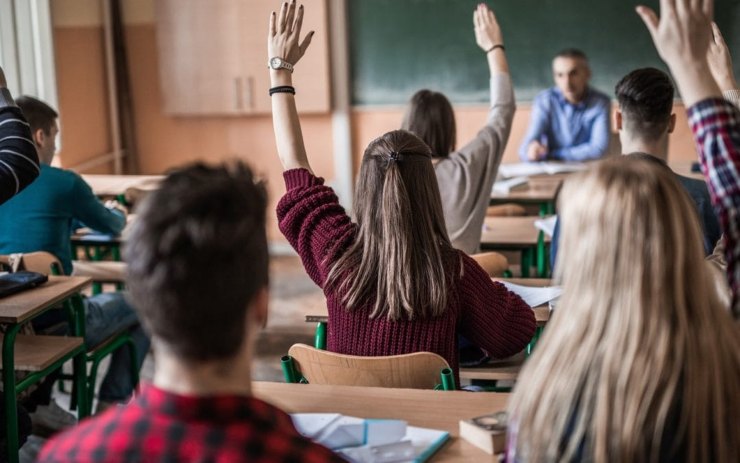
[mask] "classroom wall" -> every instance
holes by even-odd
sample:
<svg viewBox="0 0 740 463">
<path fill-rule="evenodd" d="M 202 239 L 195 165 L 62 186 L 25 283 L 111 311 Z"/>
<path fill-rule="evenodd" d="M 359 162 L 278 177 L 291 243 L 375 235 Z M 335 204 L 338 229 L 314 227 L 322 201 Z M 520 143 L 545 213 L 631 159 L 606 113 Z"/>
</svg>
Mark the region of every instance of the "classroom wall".
<svg viewBox="0 0 740 463">
<path fill-rule="evenodd" d="M 282 175 L 272 135 L 271 115 L 226 118 L 228 117 L 171 117 L 162 112 L 159 71 L 155 33 L 153 0 L 124 0 L 124 17 L 132 91 L 140 173 L 156 174 L 190 161 L 199 160 L 214 162 L 227 158 L 237 157 L 248 162 L 267 179 L 271 202 L 268 214 L 270 240 L 282 240 L 274 216 L 274 208 L 283 190 Z M 99 0 L 53 0 L 52 4 L 60 115 L 63 126 L 63 148 L 59 154 L 63 166 L 72 166 L 111 151 L 105 71 L 103 30 Z M 331 114 L 303 117 L 306 145 L 316 170 L 329 179 L 333 178 Z M 112 166 L 108 164 L 89 171 L 89 173 L 110 173 Z"/>
<path fill-rule="evenodd" d="M 135 118 L 140 173 L 155 174 L 193 160 L 216 161 L 230 157 L 237 157 L 251 163 L 267 179 L 271 198 L 268 233 L 271 240 L 278 242 L 282 240 L 272 211 L 283 190 L 281 172 L 272 137 L 271 119 L 269 115 L 242 117 L 174 117 L 163 114 L 162 109 L 154 18 L 154 0 L 124 0 L 123 5 Z M 111 151 L 111 137 L 108 125 L 108 111 L 103 32 L 99 0 L 53 0 L 52 6 L 60 113 L 63 136 L 60 159 L 63 166 L 74 166 Z M 377 108 L 356 108 L 352 111 L 353 159 L 358 160 L 368 142 L 384 132 L 399 127 L 404 108 L 399 107 Z M 303 117 L 303 130 L 308 151 L 316 171 L 330 180 L 334 177 L 332 153 L 332 129 L 331 114 Z M 679 106 L 677 112 L 679 119 L 672 142 L 670 155 L 672 161 L 695 159 L 693 145 L 683 109 Z M 474 136 L 485 117 L 486 107 L 464 107 L 457 110 L 459 134 L 458 139 L 462 143 Z M 510 142 L 505 153 L 504 162 L 517 162 L 516 150 L 525 130 L 529 116 L 529 106 L 522 104 L 516 114 Z M 87 171 L 91 173 L 110 173 L 113 165 L 106 164 Z"/>
</svg>

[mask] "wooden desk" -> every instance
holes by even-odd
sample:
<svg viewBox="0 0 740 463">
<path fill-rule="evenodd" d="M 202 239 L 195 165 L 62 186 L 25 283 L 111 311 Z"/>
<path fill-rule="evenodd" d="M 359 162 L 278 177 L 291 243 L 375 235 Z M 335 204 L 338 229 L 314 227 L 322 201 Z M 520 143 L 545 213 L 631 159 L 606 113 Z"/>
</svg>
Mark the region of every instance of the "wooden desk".
<svg viewBox="0 0 740 463">
<path fill-rule="evenodd" d="M 81 176 L 91 187 L 96 196 L 106 196 L 111 197 L 124 195 L 128 189 L 148 190 L 154 190 L 158 188 L 160 183 L 165 177 L 161 175 L 108 175 L 86 174 Z"/>
<path fill-rule="evenodd" d="M 515 250 L 521 251 L 521 271 L 523 277 L 528 277 L 532 259 L 536 259 L 538 277 L 545 277 L 547 273 L 547 246 L 551 238 L 535 227 L 535 221 L 540 220 L 540 217 L 532 216 L 524 217 L 486 217 L 484 223 L 481 239 L 481 249 L 498 251 Z"/>
<path fill-rule="evenodd" d="M 445 391 L 318 385 L 259 382 L 253 382 L 252 391 L 255 396 L 276 406 L 290 413 L 327 412 L 334 412 L 356 417 L 371 418 L 404 419 L 411 425 L 443 430 L 450 432 L 451 438 L 433 457 L 433 461 L 455 462 L 486 461 L 493 462 L 498 461 L 496 457 L 488 454 L 459 438 L 459 420 L 504 410 L 509 398 L 509 394 L 491 393 L 474 393 L 462 391 Z"/>
<path fill-rule="evenodd" d="M 78 396 L 79 417 L 83 418 L 88 415 L 87 405 L 87 393 L 85 385 L 85 347 L 82 337 L 28 336 L 18 335 L 22 324 L 68 299 L 78 297 L 73 306 L 74 323 L 73 334 L 84 333 L 84 310 L 77 294 L 92 281 L 88 277 L 50 276 L 49 281 L 38 287 L 0 299 L 0 323 L 8 325 L 2 339 L 2 367 L 3 401 L 5 408 L 5 424 L 6 428 L 7 460 L 12 463 L 18 461 L 18 436 L 16 396 L 21 392 L 42 379 L 51 372 L 61 367 L 64 362 L 70 359 L 74 359 L 74 370 Z M 15 372 L 16 368 L 34 372 L 17 382 Z"/>
<path fill-rule="evenodd" d="M 515 189 L 506 194 L 494 193 L 491 194 L 490 205 L 494 205 L 508 203 L 514 203 L 526 205 L 539 205 L 541 215 L 548 215 L 554 213 L 554 202 L 556 194 L 563 181 L 570 174 L 556 174 L 529 177 L 527 186 L 523 188 Z"/>
</svg>

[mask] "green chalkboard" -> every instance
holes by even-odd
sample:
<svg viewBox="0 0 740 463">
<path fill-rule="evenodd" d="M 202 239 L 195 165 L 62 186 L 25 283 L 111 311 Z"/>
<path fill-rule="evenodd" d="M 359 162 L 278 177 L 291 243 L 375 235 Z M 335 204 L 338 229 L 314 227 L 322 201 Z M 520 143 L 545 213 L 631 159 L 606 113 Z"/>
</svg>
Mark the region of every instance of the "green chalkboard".
<svg viewBox="0 0 740 463">
<path fill-rule="evenodd" d="M 348 0 L 352 99 L 354 105 L 403 105 L 417 89 L 426 88 L 442 91 L 456 103 L 483 103 L 488 99 L 488 71 L 484 55 L 475 43 L 472 20 L 476 0 Z M 531 100 L 539 90 L 552 85 L 550 65 L 552 56 L 563 48 L 579 47 L 589 55 L 593 74 L 592 85 L 610 95 L 617 80 L 632 69 L 648 66 L 666 69 L 656 52 L 644 24 L 634 11 L 636 5 L 642 3 L 657 9 L 658 0 L 499 0 L 487 2 L 495 11 L 503 32 L 518 101 Z M 715 17 L 735 57 L 736 74 L 740 73 L 740 0 L 715 0 Z"/>
</svg>

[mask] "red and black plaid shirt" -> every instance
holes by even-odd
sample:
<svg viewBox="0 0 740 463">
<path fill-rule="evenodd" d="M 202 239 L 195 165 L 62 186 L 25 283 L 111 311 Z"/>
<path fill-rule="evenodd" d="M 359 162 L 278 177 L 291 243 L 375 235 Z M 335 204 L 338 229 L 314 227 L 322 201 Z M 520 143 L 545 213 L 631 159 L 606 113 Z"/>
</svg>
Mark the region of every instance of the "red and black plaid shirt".
<svg viewBox="0 0 740 463">
<path fill-rule="evenodd" d="M 176 395 L 149 385 L 142 385 L 140 393 L 130 404 L 108 411 L 101 416 L 92 418 L 50 440 L 41 451 L 39 462 L 207 462 L 344 462 L 339 456 L 301 436 L 296 430 L 287 414 L 269 404 L 251 397 L 231 396 L 196 397 Z"/>
<path fill-rule="evenodd" d="M 733 298 L 732 310 L 735 318 L 740 319 L 740 111 L 732 104 L 722 99 L 714 98 L 702 101 L 689 108 L 688 113 L 689 120 L 699 152 L 703 171 L 708 183 L 710 194 L 724 233 L 728 276 Z"/>
</svg>

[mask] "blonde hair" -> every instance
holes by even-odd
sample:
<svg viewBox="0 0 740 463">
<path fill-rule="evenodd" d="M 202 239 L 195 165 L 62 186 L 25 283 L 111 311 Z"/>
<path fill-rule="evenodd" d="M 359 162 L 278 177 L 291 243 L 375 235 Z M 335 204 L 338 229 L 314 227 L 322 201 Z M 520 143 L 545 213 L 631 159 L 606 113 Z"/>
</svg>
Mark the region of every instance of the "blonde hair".
<svg viewBox="0 0 740 463">
<path fill-rule="evenodd" d="M 567 181 L 560 196 L 563 227 L 556 278 L 565 290 L 541 341 L 520 376 L 509 407 L 517 434 L 515 451 L 522 461 L 569 461 L 574 458 L 590 461 L 636 462 L 675 458 L 691 461 L 737 461 L 740 457 L 740 330 L 718 301 L 702 257 L 700 226 L 690 199 L 670 171 L 649 162 L 619 158 L 605 161 Z"/>
<path fill-rule="evenodd" d="M 350 311 L 372 304 L 371 318 L 383 316 L 390 320 L 436 317 L 444 313 L 448 305 L 448 295 L 452 279 L 445 270 L 446 256 L 454 252 L 446 231 L 438 185 L 432 164 L 430 149 L 419 137 L 405 130 L 396 130 L 385 134 L 370 143 L 364 154 L 355 191 L 355 213 L 358 226 L 357 237 L 347 250 L 332 266 L 325 287 L 342 293 L 342 300 Z"/>
</svg>

